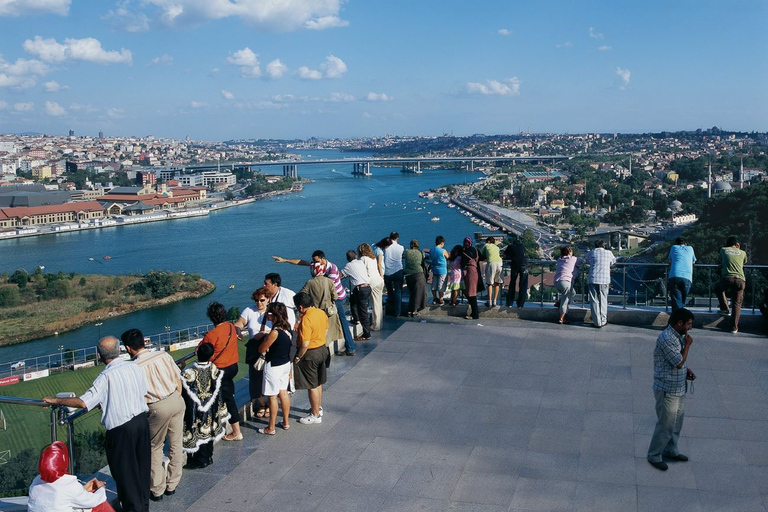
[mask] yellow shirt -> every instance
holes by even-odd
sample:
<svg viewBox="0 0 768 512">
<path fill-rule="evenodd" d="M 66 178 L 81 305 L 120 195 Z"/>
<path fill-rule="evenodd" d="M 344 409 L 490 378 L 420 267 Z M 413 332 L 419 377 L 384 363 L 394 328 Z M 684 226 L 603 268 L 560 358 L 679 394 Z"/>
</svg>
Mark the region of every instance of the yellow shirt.
<svg viewBox="0 0 768 512">
<path fill-rule="evenodd" d="M 308 349 L 320 348 L 326 344 L 326 333 L 329 325 L 327 316 L 325 312 L 315 307 L 309 307 L 301 317 L 298 328 L 298 343 L 302 344 L 307 341 L 309 342 Z"/>
</svg>

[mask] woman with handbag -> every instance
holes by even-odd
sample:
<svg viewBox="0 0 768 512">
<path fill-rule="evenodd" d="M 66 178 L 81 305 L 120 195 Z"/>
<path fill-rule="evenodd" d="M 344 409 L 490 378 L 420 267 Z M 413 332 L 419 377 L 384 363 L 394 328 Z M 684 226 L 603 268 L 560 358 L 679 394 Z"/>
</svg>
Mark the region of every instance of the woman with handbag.
<svg viewBox="0 0 768 512">
<path fill-rule="evenodd" d="M 209 361 L 223 372 L 223 377 L 221 387 L 221 392 L 230 417 L 229 423 L 232 429 L 231 433 L 222 438 L 227 441 L 241 441 L 243 437 L 240 427 L 240 418 L 234 396 L 235 392 L 234 379 L 238 371 L 238 362 L 239 356 L 237 344 L 238 338 L 235 326 L 227 320 L 227 311 L 221 303 L 211 302 L 207 309 L 207 315 L 215 327 L 206 333 L 200 344 L 209 343 L 214 346 L 214 354 Z"/>
<path fill-rule="evenodd" d="M 266 316 L 267 306 L 271 298 L 269 291 L 265 286 L 253 291 L 252 297 L 256 307 L 246 307 L 234 325 L 237 329 L 248 328 L 249 339 L 246 343 L 245 361 L 248 366 L 249 382 L 249 392 L 251 403 L 258 402 L 258 409 L 255 415 L 258 418 L 268 417 L 269 412 L 262 393 L 263 370 L 257 370 L 254 365 L 258 361 L 260 353 L 258 349 L 260 344 L 272 328 L 272 324 Z"/>
<path fill-rule="evenodd" d="M 423 254 L 419 248 L 419 243 L 417 239 L 413 239 L 410 243 L 410 248 L 404 251 L 405 259 L 404 273 L 409 295 L 408 310 L 408 317 L 418 317 L 420 311 L 428 306 L 427 286 L 424 271 L 422 267 L 424 260 Z"/>
<path fill-rule="evenodd" d="M 267 308 L 267 315 L 272 324 L 272 329 L 260 344 L 258 349 L 261 354 L 265 354 L 264 358 L 265 362 L 263 373 L 263 393 L 269 400 L 269 427 L 257 429 L 259 433 L 271 435 L 276 434 L 276 425 L 278 405 L 278 397 L 283 415 L 282 429 L 289 430 L 290 397 L 288 391 L 292 366 L 290 361 L 291 339 L 291 326 L 289 322 L 285 305 L 281 303 L 270 303 Z"/>
<path fill-rule="evenodd" d="M 310 266 L 311 279 L 307 281 L 300 291 L 307 293 L 311 297 L 313 306 L 324 311 L 328 317 L 329 325 L 326 338 L 326 343 L 330 345 L 336 340 L 343 339 L 343 333 L 341 324 L 336 306 L 336 299 L 337 297 L 334 284 L 332 280 L 324 275 L 326 270 L 324 264 L 320 262 L 313 262 Z"/>
<path fill-rule="evenodd" d="M 477 302 L 477 297 L 478 285 L 480 280 L 479 265 L 479 254 L 475 247 L 472 246 L 472 238 L 466 237 L 463 242 L 461 261 L 462 271 L 465 287 L 465 292 L 470 308 L 465 318 L 469 320 L 474 319 L 479 319 L 479 312 Z"/>
</svg>

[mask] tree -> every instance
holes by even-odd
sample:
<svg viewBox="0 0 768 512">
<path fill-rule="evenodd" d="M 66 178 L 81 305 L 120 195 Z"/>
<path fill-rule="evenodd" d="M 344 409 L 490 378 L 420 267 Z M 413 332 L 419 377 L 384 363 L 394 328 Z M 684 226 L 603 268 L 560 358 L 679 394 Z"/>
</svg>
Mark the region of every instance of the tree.
<svg viewBox="0 0 768 512">
<path fill-rule="evenodd" d="M 30 279 L 29 274 L 25 270 L 21 269 L 17 269 L 8 279 L 8 283 L 14 283 L 18 285 L 18 288 L 22 289 L 25 288 Z"/>
<path fill-rule="evenodd" d="M 19 305 L 21 302 L 21 297 L 18 286 L 4 286 L 0 288 L 0 307 L 11 307 Z"/>
</svg>

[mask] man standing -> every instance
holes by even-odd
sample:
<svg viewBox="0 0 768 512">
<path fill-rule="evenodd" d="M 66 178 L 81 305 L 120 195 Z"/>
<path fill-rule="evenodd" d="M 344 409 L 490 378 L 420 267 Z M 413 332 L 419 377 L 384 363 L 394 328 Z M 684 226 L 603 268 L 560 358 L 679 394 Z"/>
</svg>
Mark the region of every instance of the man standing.
<svg viewBox="0 0 768 512">
<path fill-rule="evenodd" d="M 594 250 L 589 252 L 586 258 L 587 262 L 590 266 L 588 286 L 591 313 L 593 325 L 598 328 L 607 324 L 608 293 L 611 281 L 610 272 L 610 267 L 615 264 L 616 259 L 612 252 L 605 249 L 603 240 L 597 240 L 594 244 Z"/>
<path fill-rule="evenodd" d="M 337 309 L 342 328 L 347 353 L 356 353 L 356 345 L 353 339 L 348 321 L 346 315 L 343 302 L 347 295 L 340 278 L 340 273 L 338 267 L 334 264 L 326 259 L 324 252 L 321 250 L 317 250 L 312 253 L 311 261 L 299 259 L 287 259 L 277 256 L 272 256 L 275 261 L 279 263 L 287 262 L 295 265 L 308 266 L 312 263 L 319 263 L 323 265 L 325 269 L 324 275 L 333 281 L 337 297 L 336 302 Z"/>
<path fill-rule="evenodd" d="M 696 259 L 693 248 L 688 245 L 682 236 L 675 239 L 675 243 L 670 249 L 668 260 L 671 263 L 669 273 L 668 288 L 671 298 L 671 303 L 672 311 L 685 307 L 688 293 L 691 289 L 693 265 L 696 261 Z"/>
<path fill-rule="evenodd" d="M 268 302 L 279 302 L 286 306 L 289 324 L 290 323 L 292 327 L 296 322 L 295 307 L 293 302 L 293 298 L 296 293 L 291 290 L 281 286 L 281 276 L 277 273 L 268 273 L 264 279 L 264 286 L 271 295 Z"/>
<path fill-rule="evenodd" d="M 502 283 L 503 285 L 502 270 L 502 260 L 499 248 L 494 237 L 490 236 L 486 239 L 486 243 L 480 251 L 486 262 L 486 284 L 488 291 L 488 300 L 485 305 L 488 307 L 496 307 L 498 299 L 500 304 L 499 294 Z"/>
<path fill-rule="evenodd" d="M 180 371 L 170 354 L 164 351 L 151 352 L 145 349 L 143 333 L 138 329 L 131 329 L 121 334 L 121 340 L 136 364 L 143 369 L 147 384 L 147 393 L 145 397 L 147 403 L 151 454 L 151 474 L 150 501 L 161 501 L 164 495 L 171 496 L 180 482 L 184 460 L 182 439 L 185 404 L 181 394 L 181 386 Z M 163 466 L 163 450 L 167 438 L 169 449 L 169 462 L 167 472 Z"/>
<path fill-rule="evenodd" d="M 729 311 L 726 294 L 731 298 L 733 311 L 732 316 L 731 333 L 738 334 L 738 327 L 745 286 L 744 264 L 748 261 L 746 253 L 740 249 L 740 244 L 735 236 L 729 236 L 726 242 L 726 247 L 722 247 L 720 251 L 720 261 L 722 266 L 721 275 L 721 280 L 715 285 L 714 290 L 719 303 L 719 314 L 728 317 Z"/>
<path fill-rule="evenodd" d="M 312 299 L 306 292 L 299 292 L 294 297 L 294 302 L 300 316 L 297 326 L 297 351 L 294 361 L 294 374 L 296 389 L 307 389 L 311 409 L 308 415 L 298 420 L 300 424 L 317 424 L 322 423 L 322 386 L 327 381 L 326 359 L 330 356 L 326 342 L 326 332 L 328 328 L 328 318 L 325 312 L 312 306 Z"/>
<path fill-rule="evenodd" d="M 370 340 L 371 333 L 370 328 L 369 305 L 371 293 L 370 279 L 364 262 L 358 259 L 355 251 L 351 250 L 346 253 L 346 257 L 348 262 L 341 272 L 341 276 L 349 278 L 351 287 L 350 300 L 351 310 L 353 321 L 361 323 L 362 329 L 362 335 L 354 338 L 355 341 L 365 341 Z"/>
<path fill-rule="evenodd" d="M 517 307 L 522 308 L 526 302 L 528 285 L 527 258 L 525 252 L 525 247 L 519 238 L 515 238 L 513 242 L 505 248 L 504 259 L 508 260 L 510 264 L 510 278 L 506 300 L 506 306 L 511 308 L 515 295 L 516 285 L 519 277 L 519 290 L 517 296 Z"/>
<path fill-rule="evenodd" d="M 105 450 L 109 467 L 116 484 L 118 497 L 124 512 L 147 512 L 149 508 L 150 484 L 150 446 L 148 416 L 148 408 L 145 401 L 147 386 L 143 370 L 134 363 L 119 359 L 119 340 L 111 335 L 99 340 L 97 347 L 99 358 L 107 366 L 96 378 L 91 387 L 81 397 L 67 398 L 44 397 L 44 401 L 50 404 L 91 410 L 101 406 L 101 421 L 106 429 Z"/>
<path fill-rule="evenodd" d="M 443 298 L 446 290 L 447 282 L 447 260 L 450 254 L 444 249 L 445 241 L 443 236 L 437 236 L 435 242 L 435 247 L 429 251 L 431 261 L 432 277 L 432 283 L 431 287 L 433 295 L 433 304 L 440 305 L 444 304 Z"/>
<path fill-rule="evenodd" d="M 693 381 L 696 377 L 686 364 L 690 347 L 693 341 L 688 332 L 692 327 L 694 316 L 688 309 L 680 308 L 672 312 L 667 328 L 658 336 L 653 356 L 654 366 L 654 380 L 653 385 L 657 422 L 648 448 L 647 459 L 652 466 L 663 471 L 669 468 L 663 458 L 679 461 L 688 461 L 688 457 L 679 452 L 677 444 L 684 420 L 684 401 L 687 388 L 687 379 Z"/>
<path fill-rule="evenodd" d="M 404 249 L 398 242 L 399 238 L 399 234 L 394 231 L 390 233 L 389 238 L 393 243 L 384 250 L 384 270 L 385 268 L 384 280 L 387 291 L 387 296 L 386 311 L 389 316 L 399 317 L 401 314 L 402 300 L 402 290 L 404 282 L 404 272 L 402 260 Z"/>
</svg>

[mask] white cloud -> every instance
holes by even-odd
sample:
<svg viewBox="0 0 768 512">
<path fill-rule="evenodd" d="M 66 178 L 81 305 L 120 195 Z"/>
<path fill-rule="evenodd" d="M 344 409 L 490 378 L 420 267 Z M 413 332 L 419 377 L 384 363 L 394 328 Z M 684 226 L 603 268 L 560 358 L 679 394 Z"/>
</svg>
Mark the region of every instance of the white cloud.
<svg viewBox="0 0 768 512">
<path fill-rule="evenodd" d="M 355 101 L 354 96 L 344 93 L 337 92 L 333 92 L 327 101 L 334 102 L 351 102 Z"/>
<path fill-rule="evenodd" d="M 200 102 L 196 101 L 192 100 L 194 101 L 191 101 L 190 106 L 192 108 L 198 109 L 207 107 L 209 105 L 208 104 L 204 102 Z"/>
<path fill-rule="evenodd" d="M 517 77 L 513 77 L 502 82 L 495 80 L 487 80 L 485 84 L 474 82 L 467 83 L 466 88 L 466 92 L 470 94 L 492 95 L 507 96 L 519 96 L 521 83 Z"/>
<path fill-rule="evenodd" d="M 379 93 L 369 92 L 367 96 L 367 100 L 370 101 L 374 102 L 378 101 L 383 102 L 391 101 L 392 99 L 391 97 L 384 93 Z"/>
<path fill-rule="evenodd" d="M 50 13 L 65 16 L 68 14 L 71 0 L 0 0 L 0 16 L 18 16 L 30 14 L 45 14 Z"/>
<path fill-rule="evenodd" d="M 43 84 L 44 89 L 48 92 L 57 92 L 61 90 L 68 89 L 68 88 L 69 87 L 60 85 L 58 82 L 54 81 L 48 81 Z"/>
<path fill-rule="evenodd" d="M 57 117 L 66 115 L 66 110 L 57 103 L 56 102 L 46 101 L 45 107 L 45 111 L 48 116 Z"/>
<path fill-rule="evenodd" d="M 2 100 L 0 100 L 0 110 L 4 110 L 7 109 L 8 105 L 8 104 L 6 101 Z"/>
<path fill-rule="evenodd" d="M 148 66 L 160 66 L 158 65 L 173 66 L 173 57 L 167 54 L 163 54 L 163 55 L 155 57 L 149 62 Z"/>
<path fill-rule="evenodd" d="M 36 77 L 44 75 L 50 71 L 49 65 L 34 59 L 18 59 L 12 63 L 6 62 L 0 55 L 0 87 L 12 87 L 16 89 L 21 90 L 34 86 L 37 82 Z"/>
<path fill-rule="evenodd" d="M 119 2 L 115 10 L 110 10 L 104 17 L 105 20 L 110 20 L 116 28 L 125 32 L 132 33 L 137 33 L 149 30 L 150 26 L 150 21 L 147 15 L 142 13 L 129 11 L 130 0 L 126 0 Z"/>
<path fill-rule="evenodd" d="M 631 72 L 627 69 L 623 69 L 617 66 L 615 73 L 620 77 L 621 81 L 620 89 L 624 89 L 629 86 L 630 82 Z"/>
<path fill-rule="evenodd" d="M 341 19 L 337 16 L 324 16 L 319 18 L 306 21 L 304 25 L 306 29 L 315 30 L 324 30 L 329 28 L 344 27 L 348 26 L 349 22 Z"/>
<path fill-rule="evenodd" d="M 14 110 L 18 111 L 19 112 L 27 112 L 32 111 L 34 107 L 34 103 L 32 102 L 21 102 L 19 103 L 15 103 L 14 106 Z"/>
<path fill-rule="evenodd" d="M 229 91 L 225 90 L 221 90 L 221 94 L 223 98 L 227 100 L 231 100 L 234 99 L 234 95 Z"/>
<path fill-rule="evenodd" d="M 278 59 L 276 59 L 267 64 L 266 69 L 267 76 L 272 79 L 279 79 L 288 71 L 288 67 L 284 64 Z"/>
<path fill-rule="evenodd" d="M 38 35 L 32 40 L 26 40 L 23 44 L 24 50 L 28 53 L 36 56 L 46 62 L 81 61 L 102 64 L 123 63 L 132 64 L 132 51 L 122 48 L 118 51 L 108 51 L 103 49 L 100 42 L 94 38 L 72 39 L 65 39 L 63 43 L 59 43 L 54 39 L 44 39 Z"/>
<path fill-rule="evenodd" d="M 347 70 L 346 64 L 339 58 L 331 54 L 329 54 L 326 58 L 325 62 L 321 64 L 317 70 L 311 69 L 305 66 L 300 67 L 297 71 L 297 76 L 302 79 L 311 80 L 319 80 L 325 78 L 340 78 Z"/>
<path fill-rule="evenodd" d="M 349 22 L 339 19 L 339 11 L 344 0 L 235 0 L 145 0 L 139 5 L 153 7 L 159 10 L 159 22 L 172 27 L 197 25 L 210 21 L 234 17 L 242 19 L 247 24 L 257 28 L 272 31 L 289 31 L 301 29 L 323 30 L 329 28 L 347 26 Z"/>
<path fill-rule="evenodd" d="M 604 35 L 595 31 L 594 27 L 589 27 L 589 36 L 590 38 L 599 39 L 604 39 Z"/>
<path fill-rule="evenodd" d="M 122 119 L 126 117 L 126 115 L 124 109 L 115 107 L 111 107 L 107 109 L 107 116 L 111 119 Z"/>
<path fill-rule="evenodd" d="M 208 76 L 212 77 L 218 75 L 216 74 L 220 73 L 220 69 L 218 68 L 213 68 L 208 74 Z"/>
<path fill-rule="evenodd" d="M 612 50 L 612 47 L 609 45 L 602 45 L 597 48 L 599 52 L 600 51 L 608 51 Z"/>
<path fill-rule="evenodd" d="M 317 70 L 312 70 L 305 66 L 300 66 L 296 73 L 299 78 L 307 80 L 319 80 L 323 78 L 323 76 L 321 72 Z"/>
<path fill-rule="evenodd" d="M 366 119 L 372 119 L 373 117 L 370 113 L 366 112 L 363 112 L 362 115 L 363 118 Z"/>
<path fill-rule="evenodd" d="M 254 53 L 250 48 L 246 47 L 244 49 L 236 51 L 233 55 L 227 57 L 227 62 L 232 65 L 240 66 L 240 70 L 241 76 L 245 78 L 254 77 L 259 77 L 261 74 L 260 66 L 258 58 L 258 54 Z"/>
<path fill-rule="evenodd" d="M 502 36 L 508 36 L 512 34 L 513 33 L 509 30 L 505 28 L 501 28 L 503 29 L 499 29 L 497 33 Z"/>
<path fill-rule="evenodd" d="M 569 48 L 573 47 L 573 43 L 568 41 L 568 42 L 563 43 L 559 44 L 556 45 L 556 48 Z"/>
</svg>

